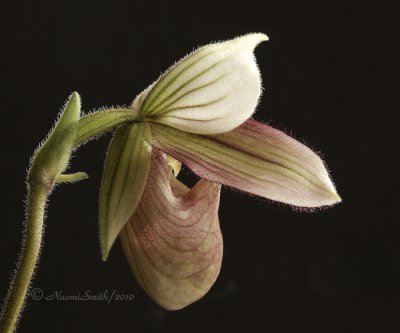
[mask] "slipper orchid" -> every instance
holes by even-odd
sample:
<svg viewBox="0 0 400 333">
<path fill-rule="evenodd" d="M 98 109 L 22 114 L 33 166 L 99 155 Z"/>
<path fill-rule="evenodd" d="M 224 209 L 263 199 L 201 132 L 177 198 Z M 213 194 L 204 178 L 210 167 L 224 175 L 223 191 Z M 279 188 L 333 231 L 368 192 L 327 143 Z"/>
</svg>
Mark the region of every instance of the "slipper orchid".
<svg viewBox="0 0 400 333">
<path fill-rule="evenodd" d="M 309 148 L 280 131 L 262 123 L 249 119 L 254 111 L 261 93 L 261 80 L 253 52 L 259 43 L 268 39 L 265 34 L 250 34 L 229 41 L 207 45 L 196 50 L 174 65 L 135 99 L 131 107 L 137 115 L 135 122 L 118 128 L 113 137 L 106 160 L 100 197 L 100 238 L 103 260 L 107 258 L 111 246 L 119 234 L 133 273 L 139 283 L 154 301 L 166 309 L 180 309 L 202 297 L 212 286 L 219 273 L 222 257 L 222 236 L 219 228 L 218 211 L 221 184 L 269 199 L 300 207 L 316 207 L 332 205 L 340 201 L 322 160 Z M 191 190 L 175 178 L 179 168 L 179 161 L 202 178 Z"/>
</svg>

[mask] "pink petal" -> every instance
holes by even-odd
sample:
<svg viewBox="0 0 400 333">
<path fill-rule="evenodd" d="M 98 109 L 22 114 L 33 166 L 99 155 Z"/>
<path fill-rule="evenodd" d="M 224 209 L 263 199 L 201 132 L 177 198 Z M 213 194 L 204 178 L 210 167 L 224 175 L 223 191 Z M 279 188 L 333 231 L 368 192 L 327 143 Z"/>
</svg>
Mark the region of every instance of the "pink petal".
<svg viewBox="0 0 400 333">
<path fill-rule="evenodd" d="M 244 124 L 229 132 L 215 135 L 200 135 L 183 132 L 167 126 L 157 125 L 152 125 L 153 140 L 152 144 L 185 164 L 195 173 L 205 179 L 234 187 L 244 191 L 277 201 L 301 207 L 316 207 L 335 204 L 340 201 L 323 162 L 312 150 L 282 132 L 262 123 L 252 120 L 247 120 Z"/>
<path fill-rule="evenodd" d="M 184 307 L 199 299 L 211 288 L 219 273 L 221 265 L 223 243 L 219 226 L 218 213 L 220 190 L 221 186 L 202 179 L 191 190 L 171 176 L 165 155 L 160 152 L 154 152 L 146 189 L 136 210 L 120 233 L 122 244 L 133 273 L 139 283 L 152 299 L 161 306 L 167 309 L 176 310 Z"/>
</svg>

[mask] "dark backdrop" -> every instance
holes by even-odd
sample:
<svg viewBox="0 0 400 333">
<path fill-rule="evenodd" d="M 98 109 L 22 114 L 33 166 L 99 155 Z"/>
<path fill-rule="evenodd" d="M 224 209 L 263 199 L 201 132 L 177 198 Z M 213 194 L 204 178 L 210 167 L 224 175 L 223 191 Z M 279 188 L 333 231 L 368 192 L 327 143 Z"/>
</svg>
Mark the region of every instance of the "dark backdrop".
<svg viewBox="0 0 400 333">
<path fill-rule="evenodd" d="M 0 296 L 4 297 L 20 244 L 25 190 L 24 178 L 31 153 L 52 125 L 57 113 L 71 91 L 77 90 L 82 96 L 84 111 L 104 106 L 127 104 L 165 69 L 195 46 L 255 31 L 266 32 L 271 40 L 257 48 L 256 53 L 263 77 L 265 92 L 254 118 L 268 121 L 322 152 L 344 203 L 331 209 L 315 213 L 297 213 L 285 206 L 277 205 L 224 189 L 220 217 L 225 245 L 222 271 L 215 285 L 203 299 L 179 312 L 163 311 L 149 299 L 134 280 L 119 245 L 114 246 L 108 261 L 103 263 L 99 255 L 97 216 L 97 198 L 105 151 L 110 135 L 80 149 L 73 160 L 72 170 L 89 172 L 91 179 L 78 184 L 59 187 L 51 197 L 43 252 L 33 287 L 40 288 L 47 294 L 62 290 L 65 294 L 111 292 L 135 294 L 132 302 L 63 302 L 30 300 L 18 332 L 298 332 L 397 332 L 400 327 L 400 286 L 398 196 L 397 128 L 399 64 L 395 52 L 399 45 L 399 1 L 344 0 L 330 1 L 239 1 L 221 2 L 187 1 L 179 3 L 171 1 L 37 1 L 2 2 L 0 63 L 1 149 Z"/>
</svg>

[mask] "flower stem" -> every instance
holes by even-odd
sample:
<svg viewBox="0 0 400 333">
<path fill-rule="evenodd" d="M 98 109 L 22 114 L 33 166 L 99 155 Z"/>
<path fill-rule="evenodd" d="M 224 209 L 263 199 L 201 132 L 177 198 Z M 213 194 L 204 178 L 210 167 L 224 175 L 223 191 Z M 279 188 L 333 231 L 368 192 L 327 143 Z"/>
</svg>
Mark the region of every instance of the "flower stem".
<svg viewBox="0 0 400 333">
<path fill-rule="evenodd" d="M 14 332 L 20 314 L 24 306 L 27 293 L 36 265 L 40 253 L 43 230 L 44 215 L 47 198 L 50 191 L 47 185 L 41 184 L 36 184 L 31 181 L 28 185 L 28 199 L 26 215 L 27 217 L 25 229 L 25 237 L 23 241 L 20 259 L 17 265 L 17 269 L 12 281 L 10 289 L 4 305 L 0 321 L 0 333 L 5 333 Z"/>
<path fill-rule="evenodd" d="M 29 288 L 40 253 L 43 231 L 45 210 L 47 199 L 55 184 L 79 181 L 88 177 L 86 173 L 80 172 L 72 174 L 64 174 L 71 156 L 72 149 L 94 138 L 123 124 L 137 120 L 139 114 L 131 109 L 110 109 L 92 113 L 80 118 L 80 99 L 78 93 L 72 93 L 59 120 L 44 142 L 36 151 L 32 159 L 31 166 L 28 176 L 28 199 L 26 209 L 26 223 L 22 247 L 16 271 L 12 279 L 10 288 L 0 315 L 0 333 L 7 333 L 15 331 L 18 320 L 23 309 Z"/>
<path fill-rule="evenodd" d="M 80 145 L 106 132 L 114 129 L 118 126 L 125 123 L 135 121 L 138 117 L 138 113 L 130 109 L 106 109 L 106 110 L 95 112 L 87 115 L 79 119 L 79 125 L 76 134 L 74 142 L 75 147 Z"/>
</svg>

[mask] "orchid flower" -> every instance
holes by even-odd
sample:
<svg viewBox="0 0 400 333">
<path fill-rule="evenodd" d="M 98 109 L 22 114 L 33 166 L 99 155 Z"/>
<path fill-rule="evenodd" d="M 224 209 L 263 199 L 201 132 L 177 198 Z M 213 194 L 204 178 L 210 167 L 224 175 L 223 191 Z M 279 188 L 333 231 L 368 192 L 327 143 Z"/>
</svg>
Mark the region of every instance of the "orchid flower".
<svg viewBox="0 0 400 333">
<path fill-rule="evenodd" d="M 215 282 L 221 267 L 223 242 L 218 219 L 218 213 L 221 184 L 272 200 L 299 207 L 317 207 L 333 205 L 341 200 L 320 157 L 307 147 L 284 133 L 265 124 L 250 119 L 259 101 L 261 93 L 261 79 L 254 55 L 254 49 L 259 43 L 268 39 L 265 34 L 255 33 L 199 48 L 175 64 L 136 98 L 131 105 L 132 111 L 137 114 L 135 122 L 125 124 L 117 129 L 111 142 L 106 160 L 100 196 L 100 240 L 103 259 L 106 259 L 113 243 L 119 235 L 133 273 L 138 282 L 151 298 L 162 307 L 173 310 L 182 308 L 201 298 Z M 176 178 L 180 168 L 180 162 L 201 178 L 193 188 L 188 188 Z"/>
<path fill-rule="evenodd" d="M 102 109 L 88 114 L 82 114 L 79 94 L 75 92 L 71 94 L 52 129 L 33 154 L 27 176 L 26 227 L 16 271 L 12 276 L 9 290 L 0 312 L 0 333 L 14 332 L 24 306 L 39 258 L 43 235 L 46 205 L 53 190 L 61 184 L 72 183 L 88 178 L 85 172 L 68 173 L 72 153 L 81 145 L 110 130 L 115 130 L 107 154 L 100 193 L 99 218 L 101 253 L 105 261 L 114 242 L 119 236 L 133 274 L 138 282 L 151 298 L 163 308 L 171 310 L 181 309 L 204 296 L 216 280 L 221 269 L 223 242 L 218 217 L 221 185 L 296 207 L 312 207 L 330 206 L 341 201 L 322 160 L 313 151 L 284 133 L 269 126 L 251 119 L 261 95 L 261 79 L 254 55 L 254 48 L 268 37 L 264 34 L 256 33 L 199 48 L 179 61 L 134 99 L 130 107 Z M 201 178 L 191 189 L 176 178 L 183 164 Z"/>
</svg>

